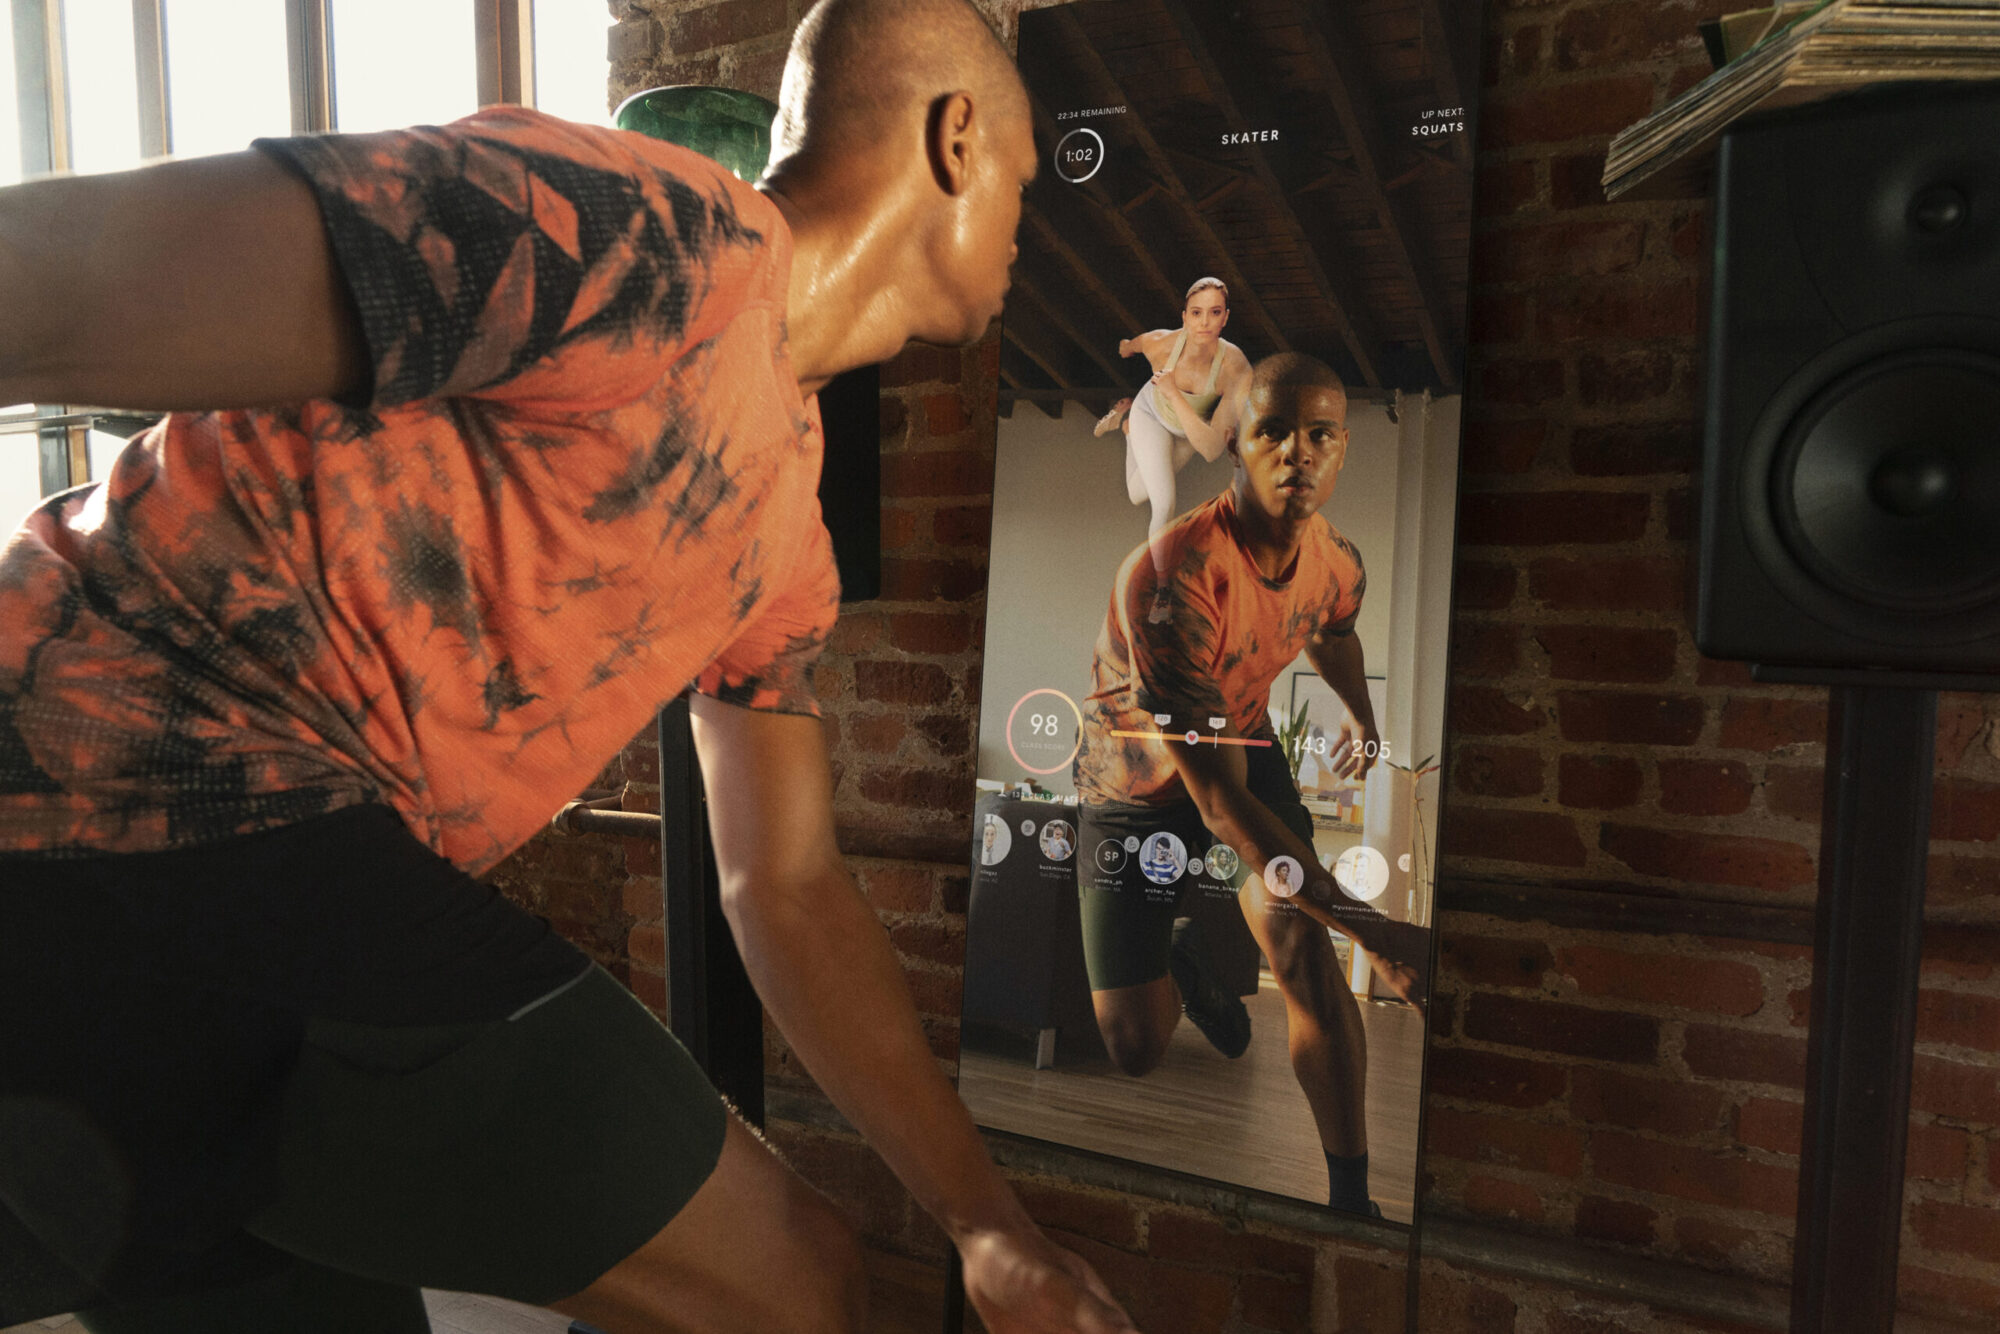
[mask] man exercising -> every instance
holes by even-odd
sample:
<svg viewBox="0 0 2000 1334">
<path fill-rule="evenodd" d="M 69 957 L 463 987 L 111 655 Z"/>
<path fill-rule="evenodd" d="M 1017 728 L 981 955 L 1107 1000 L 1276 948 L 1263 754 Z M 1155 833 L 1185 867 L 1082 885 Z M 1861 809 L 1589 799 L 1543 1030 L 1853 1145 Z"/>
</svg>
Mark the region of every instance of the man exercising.
<svg viewBox="0 0 2000 1334">
<path fill-rule="evenodd" d="M 1333 1206 L 1377 1213 L 1368 1192 L 1365 1107 L 1366 1035 L 1326 928 L 1349 935 L 1398 994 L 1419 1000 L 1424 947 L 1422 930 L 1391 921 L 1341 894 L 1313 855 L 1311 823 L 1268 721 L 1271 685 L 1302 650 L 1361 728 L 1342 735 L 1337 771 L 1359 777 L 1373 764 L 1380 747 L 1355 625 L 1367 584 L 1359 552 L 1318 513 L 1334 491 L 1348 445 L 1345 386 L 1329 367 L 1303 354 L 1281 354 L 1255 366 L 1239 407 L 1233 487 L 1187 514 L 1123 562 L 1096 646 L 1076 773 L 1081 846 L 1103 854 L 1079 860 L 1084 945 L 1098 1023 L 1113 1060 L 1130 1075 L 1156 1068 L 1183 1010 L 1224 1055 L 1239 1056 L 1250 1040 L 1244 1004 L 1203 975 L 1191 920 L 1175 926 L 1190 879 L 1163 893 L 1105 845 L 1134 847 L 1172 834 L 1238 889 L 1240 907 L 1285 999 L 1292 1061 L 1325 1149 Z M 1286 858 L 1307 872 L 1302 886 L 1293 882 Z M 1147 613 L 1163 600 L 1171 614 L 1156 622 Z"/>
<path fill-rule="evenodd" d="M 1022 190 L 1037 168 L 1025 94 L 1002 47 L 963 0 L 823 0 L 800 26 L 785 73 L 771 171 L 755 191 L 683 149 L 500 107 L 442 129 L 264 142 L 248 153 L 0 191 L 0 399 L 170 409 L 96 484 L 45 501 L 0 548 L 0 1008 L 0 1317 L 1 1325 L 77 1307 L 93 1332 L 392 1334 L 426 1329 L 419 1286 L 481 1291 L 550 1306 L 607 1329 L 858 1330 L 866 1294 L 852 1229 L 737 1122 L 662 1028 L 583 955 L 472 879 L 528 837 L 688 684 L 730 925 L 769 1011 L 821 1085 L 957 1243 L 971 1300 L 996 1332 L 1130 1329 L 1096 1275 L 1041 1237 L 995 1169 L 926 1044 L 894 955 L 836 851 L 827 758 L 807 672 L 836 615 L 837 580 L 814 497 L 822 447 L 813 392 L 839 371 L 892 356 L 907 340 L 972 341 L 1001 309 Z"/>
</svg>

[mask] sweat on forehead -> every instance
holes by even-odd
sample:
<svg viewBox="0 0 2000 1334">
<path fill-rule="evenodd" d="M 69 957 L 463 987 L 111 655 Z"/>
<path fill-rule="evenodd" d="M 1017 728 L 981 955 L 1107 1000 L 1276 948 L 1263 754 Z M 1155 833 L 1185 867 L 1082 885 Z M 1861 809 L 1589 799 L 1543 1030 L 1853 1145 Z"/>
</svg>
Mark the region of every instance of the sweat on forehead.
<svg viewBox="0 0 2000 1334">
<path fill-rule="evenodd" d="M 959 90 L 971 93 L 977 106 L 1004 119 L 1029 116 L 1027 96 L 1008 51 L 968 0 L 821 0 L 808 13 L 794 36 L 780 91 L 780 112 L 774 131 L 774 156 L 815 145 L 865 147 L 878 145 L 896 123 L 929 107 L 937 98 Z"/>
</svg>

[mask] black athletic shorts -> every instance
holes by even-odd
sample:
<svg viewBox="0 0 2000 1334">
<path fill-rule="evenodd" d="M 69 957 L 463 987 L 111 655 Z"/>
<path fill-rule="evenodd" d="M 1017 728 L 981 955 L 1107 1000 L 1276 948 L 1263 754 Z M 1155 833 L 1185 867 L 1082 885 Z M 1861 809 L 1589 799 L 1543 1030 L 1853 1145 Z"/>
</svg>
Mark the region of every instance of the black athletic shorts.
<svg viewBox="0 0 2000 1334">
<path fill-rule="evenodd" d="M 663 1227 L 714 1169 L 727 1114 L 696 1066 L 653 1016 L 543 923 L 417 843 L 392 810 L 363 807 L 197 850 L 83 859 L 0 858 L 0 1322 L 0 1326 L 82 1307 L 114 1307 L 267 1279 L 305 1261 L 390 1284 L 468 1289 L 544 1304 L 581 1290 Z"/>
<path fill-rule="evenodd" d="M 1242 866 L 1240 851 L 1218 841 L 1204 824 L 1192 799 L 1157 805 L 1080 803 L 1078 851 L 1079 902 L 1086 966 L 1093 991 L 1142 985 L 1169 974 L 1173 921 L 1183 915 L 1188 894 L 1198 893 L 1235 895 L 1254 868 Z M 1312 842 L 1313 824 L 1278 748 L 1247 748 L 1248 790 L 1309 846 Z"/>
</svg>

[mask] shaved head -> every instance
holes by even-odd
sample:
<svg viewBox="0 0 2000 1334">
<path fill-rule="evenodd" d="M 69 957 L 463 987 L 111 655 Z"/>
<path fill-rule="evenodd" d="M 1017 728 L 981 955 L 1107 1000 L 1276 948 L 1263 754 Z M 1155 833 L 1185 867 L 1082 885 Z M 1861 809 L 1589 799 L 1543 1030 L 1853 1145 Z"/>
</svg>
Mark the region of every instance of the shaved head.
<svg viewBox="0 0 2000 1334">
<path fill-rule="evenodd" d="M 969 93 L 978 108 L 1001 123 L 1029 116 L 1027 96 L 1010 55 L 978 11 L 966 0 L 820 0 L 797 28 L 783 76 L 779 114 L 773 129 L 773 161 L 797 154 L 843 154 L 882 147 L 898 127 L 926 116 L 937 99 L 956 92 Z"/>
<path fill-rule="evenodd" d="M 1334 370 L 1323 362 L 1306 354 L 1287 352 L 1266 357 L 1254 365 L 1248 391 L 1308 388 L 1328 389 L 1346 398 L 1345 383 Z"/>
</svg>

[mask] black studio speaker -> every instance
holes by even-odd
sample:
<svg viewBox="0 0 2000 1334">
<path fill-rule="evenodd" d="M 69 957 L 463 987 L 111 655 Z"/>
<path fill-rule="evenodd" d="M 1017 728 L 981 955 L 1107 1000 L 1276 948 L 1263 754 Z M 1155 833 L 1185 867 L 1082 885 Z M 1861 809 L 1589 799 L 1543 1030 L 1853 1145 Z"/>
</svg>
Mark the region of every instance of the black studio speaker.
<svg viewBox="0 0 2000 1334">
<path fill-rule="evenodd" d="M 1702 471 L 1694 588 L 1695 640 L 1706 655 L 1790 669 L 2000 675 L 2000 84 L 1900 86 L 1748 122 L 1727 133 L 1717 154 Z"/>
</svg>

